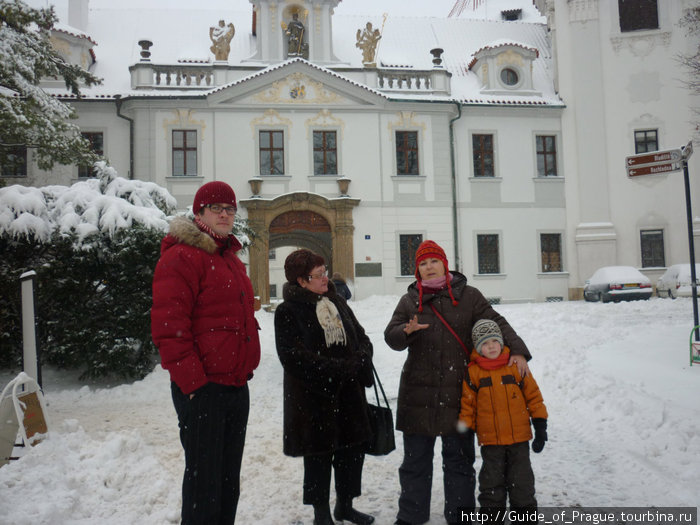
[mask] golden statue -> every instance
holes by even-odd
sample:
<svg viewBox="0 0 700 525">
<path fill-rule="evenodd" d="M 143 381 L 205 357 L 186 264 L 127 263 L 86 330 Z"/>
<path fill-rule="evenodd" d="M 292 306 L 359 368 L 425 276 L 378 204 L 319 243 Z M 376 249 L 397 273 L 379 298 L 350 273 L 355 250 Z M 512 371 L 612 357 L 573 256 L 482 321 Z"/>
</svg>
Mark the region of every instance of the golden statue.
<svg viewBox="0 0 700 525">
<path fill-rule="evenodd" d="M 210 48 L 211 52 L 215 55 L 215 61 L 227 61 L 230 53 L 230 43 L 233 38 L 235 33 L 235 29 L 232 23 L 226 25 L 224 20 L 219 20 L 218 27 L 210 27 L 209 35 L 213 44 Z"/>
<path fill-rule="evenodd" d="M 367 22 L 366 26 L 364 30 L 358 29 L 356 36 L 356 47 L 361 49 L 363 58 L 362 61 L 364 66 L 369 67 L 376 67 L 375 56 L 376 50 L 378 43 L 381 38 L 381 33 L 379 29 L 373 29 L 372 22 Z"/>
</svg>

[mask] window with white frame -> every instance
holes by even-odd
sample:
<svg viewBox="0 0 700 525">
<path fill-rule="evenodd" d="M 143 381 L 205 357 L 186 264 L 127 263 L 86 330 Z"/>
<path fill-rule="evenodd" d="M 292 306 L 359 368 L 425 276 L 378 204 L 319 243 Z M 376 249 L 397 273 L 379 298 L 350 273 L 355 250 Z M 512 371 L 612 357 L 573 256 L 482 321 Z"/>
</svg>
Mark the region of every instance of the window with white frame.
<svg viewBox="0 0 700 525">
<path fill-rule="evenodd" d="M 641 230 L 640 235 L 641 253 L 642 267 L 665 267 L 664 240 L 664 233 L 662 229 L 651 229 L 649 230 Z"/>
<path fill-rule="evenodd" d="M 313 153 L 314 175 L 337 175 L 338 171 L 337 162 L 337 135 L 336 131 L 322 130 L 317 131 L 313 131 Z"/>
<path fill-rule="evenodd" d="M 91 150 L 96 154 L 100 156 L 104 155 L 104 136 L 103 132 L 82 132 L 80 135 L 90 143 Z M 88 178 L 94 176 L 94 167 L 90 164 L 82 164 L 78 166 L 78 177 L 83 178 Z"/>
<path fill-rule="evenodd" d="M 472 134 L 472 141 L 474 177 L 495 177 L 494 146 L 493 134 Z"/>
<path fill-rule="evenodd" d="M 418 131 L 395 131 L 396 145 L 396 155 L 397 175 L 419 175 Z"/>
<path fill-rule="evenodd" d="M 563 271 L 562 258 L 562 249 L 561 234 L 557 233 L 541 233 L 540 237 L 541 263 L 541 272 L 559 272 Z"/>
<path fill-rule="evenodd" d="M 634 134 L 635 146 L 635 153 L 638 154 L 649 152 L 658 151 L 658 129 L 646 129 L 644 130 L 635 130 Z"/>
<path fill-rule="evenodd" d="M 658 9 L 657 0 L 618 0 L 618 4 L 620 31 L 625 32 L 641 30 L 659 29 Z"/>
<path fill-rule="evenodd" d="M 26 146 L 8 146 L 6 147 L 2 147 L 0 158 L 0 174 L 4 177 L 27 177 L 27 150 Z"/>
<path fill-rule="evenodd" d="M 537 172 L 539 177 L 557 176 L 557 159 L 556 136 L 552 135 L 536 135 Z"/>
<path fill-rule="evenodd" d="M 260 170 L 260 175 L 285 175 L 284 154 L 284 132 L 281 130 L 259 130 L 259 148 Z"/>
<path fill-rule="evenodd" d="M 500 274 L 499 234 L 477 234 L 477 265 L 479 274 Z"/>
<path fill-rule="evenodd" d="M 400 234 L 399 237 L 400 265 L 400 275 L 415 275 L 415 254 L 419 246 L 423 240 L 423 234 Z"/>
<path fill-rule="evenodd" d="M 172 130 L 172 172 L 173 176 L 197 176 L 197 130 Z"/>
</svg>

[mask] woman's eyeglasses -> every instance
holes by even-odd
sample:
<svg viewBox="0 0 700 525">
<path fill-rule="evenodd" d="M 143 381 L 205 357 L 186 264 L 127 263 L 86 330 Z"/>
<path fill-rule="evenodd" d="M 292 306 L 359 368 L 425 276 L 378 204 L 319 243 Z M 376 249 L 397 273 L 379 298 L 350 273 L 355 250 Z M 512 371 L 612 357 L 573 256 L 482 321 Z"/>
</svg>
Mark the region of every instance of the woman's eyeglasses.
<svg viewBox="0 0 700 525">
<path fill-rule="evenodd" d="M 237 208 L 234 206 L 223 206 L 216 204 L 209 204 L 204 206 L 208 208 L 215 214 L 219 214 L 223 211 L 225 211 L 227 215 L 231 216 L 236 214 Z"/>
<path fill-rule="evenodd" d="M 328 272 L 327 267 L 323 272 L 319 272 L 315 274 L 311 274 L 308 276 L 308 280 L 315 279 L 321 279 L 328 276 Z"/>
</svg>

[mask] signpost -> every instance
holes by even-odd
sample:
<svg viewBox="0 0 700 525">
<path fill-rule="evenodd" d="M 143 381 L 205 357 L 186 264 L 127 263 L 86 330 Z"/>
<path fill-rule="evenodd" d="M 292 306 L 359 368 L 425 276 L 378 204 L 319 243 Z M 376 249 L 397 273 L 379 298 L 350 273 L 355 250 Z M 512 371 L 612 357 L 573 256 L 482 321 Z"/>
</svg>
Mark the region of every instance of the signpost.
<svg viewBox="0 0 700 525">
<path fill-rule="evenodd" d="M 630 167 L 627 168 L 627 173 L 629 177 L 657 174 L 675 171 L 679 171 L 681 168 L 681 164 L 676 162 L 677 163 L 668 163 L 649 165 L 645 165 Z"/>
<path fill-rule="evenodd" d="M 680 170 L 683 157 L 682 148 L 671 150 L 640 154 L 627 157 L 625 162 L 628 177 L 665 173 Z"/>
<path fill-rule="evenodd" d="M 688 166 L 688 160 L 693 152 L 692 141 L 689 141 L 686 145 L 676 149 L 647 153 L 626 157 L 625 162 L 628 177 L 632 177 L 665 173 L 677 171 L 683 169 L 684 177 L 690 258 L 691 278 L 691 287 L 693 303 L 695 341 L 700 342 L 700 325 L 698 313 L 697 279 L 695 265 L 695 257 L 690 188 Z M 693 362 L 693 349 L 698 347 L 700 343 L 692 343 L 692 331 L 691 333 L 691 367 Z"/>
</svg>

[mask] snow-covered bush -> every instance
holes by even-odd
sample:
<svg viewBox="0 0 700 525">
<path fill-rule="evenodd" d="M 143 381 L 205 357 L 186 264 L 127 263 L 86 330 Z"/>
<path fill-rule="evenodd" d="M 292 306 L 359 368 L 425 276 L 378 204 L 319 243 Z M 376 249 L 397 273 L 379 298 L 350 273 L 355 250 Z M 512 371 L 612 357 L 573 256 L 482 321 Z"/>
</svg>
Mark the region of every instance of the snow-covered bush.
<svg viewBox="0 0 700 525">
<path fill-rule="evenodd" d="M 102 161 L 96 165 L 96 178 L 78 182 L 69 187 L 56 185 L 38 188 L 15 185 L 0 189 L 0 253 L 4 253 L 4 264 L 0 266 L 0 366 L 19 366 L 22 354 L 20 275 L 29 269 L 37 272 L 35 299 L 38 344 L 43 363 L 84 370 L 84 376 L 93 377 L 115 374 L 131 377 L 142 377 L 152 369 L 155 351 L 150 334 L 151 281 L 160 251 L 160 242 L 168 228 L 168 219 L 176 210 L 176 201 L 165 189 L 153 183 L 124 179 Z M 237 216 L 233 230 L 246 247 L 254 233 Z"/>
<path fill-rule="evenodd" d="M 152 369 L 155 350 L 150 335 L 151 284 L 154 269 L 159 256 L 160 242 L 167 229 L 168 219 L 175 212 L 176 201 L 165 189 L 153 183 L 120 178 L 114 169 L 103 163 L 96 163 L 96 178 L 78 182 L 71 186 L 49 186 L 41 188 L 14 186 L 0 188 L 0 250 L 4 260 L 0 268 L 0 366 L 19 366 L 22 354 L 20 275 L 29 270 L 36 271 L 35 305 L 37 317 L 37 340 L 43 363 L 84 370 L 84 375 L 92 377 L 114 374 L 140 378 Z M 245 246 L 252 235 L 245 221 L 237 220 L 234 228 Z"/>
</svg>

